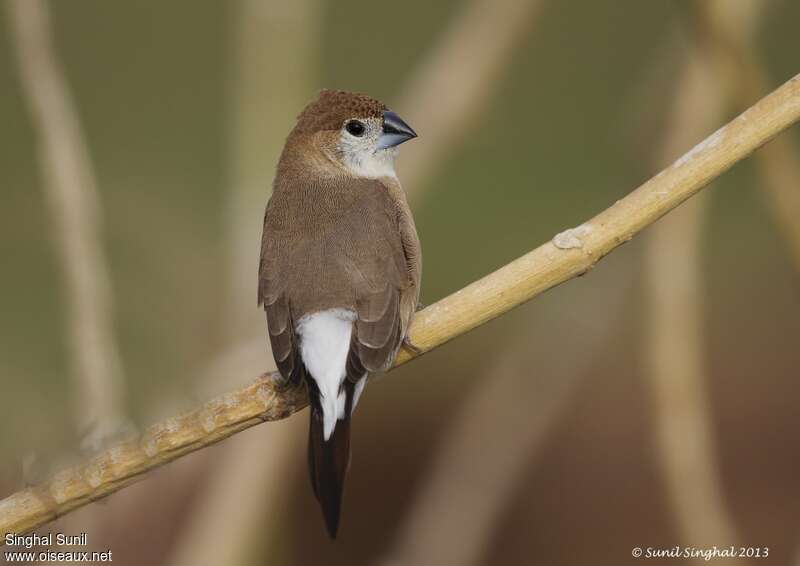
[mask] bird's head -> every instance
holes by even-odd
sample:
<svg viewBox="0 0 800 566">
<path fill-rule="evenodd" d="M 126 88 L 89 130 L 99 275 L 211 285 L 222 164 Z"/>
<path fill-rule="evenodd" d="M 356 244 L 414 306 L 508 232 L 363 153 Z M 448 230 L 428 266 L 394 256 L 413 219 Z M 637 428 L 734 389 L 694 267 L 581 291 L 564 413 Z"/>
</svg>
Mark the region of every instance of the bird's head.
<svg viewBox="0 0 800 566">
<path fill-rule="evenodd" d="M 321 156 L 336 168 L 343 169 L 357 177 L 375 178 L 394 175 L 394 159 L 399 145 L 417 136 L 416 132 L 396 114 L 390 110 L 381 102 L 365 95 L 345 91 L 323 90 L 317 99 L 309 104 L 300 115 L 290 138 L 305 157 L 318 161 Z"/>
</svg>

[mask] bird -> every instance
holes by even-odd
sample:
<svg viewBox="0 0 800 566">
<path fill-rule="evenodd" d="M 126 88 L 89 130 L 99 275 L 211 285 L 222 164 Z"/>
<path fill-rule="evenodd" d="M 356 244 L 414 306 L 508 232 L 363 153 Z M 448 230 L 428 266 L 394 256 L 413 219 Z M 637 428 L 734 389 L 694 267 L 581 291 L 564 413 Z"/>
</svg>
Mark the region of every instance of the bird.
<svg viewBox="0 0 800 566">
<path fill-rule="evenodd" d="M 394 167 L 399 145 L 418 136 L 414 130 L 382 102 L 363 94 L 339 90 L 324 90 L 301 112 L 284 145 L 265 212 L 258 277 L 258 302 L 266 311 L 267 328 L 273 355 L 282 383 L 307 386 L 310 408 L 308 464 L 313 492 L 319 501 L 328 533 L 335 540 L 339 526 L 344 482 L 350 463 L 350 422 L 369 376 L 388 370 L 402 345 L 415 350 L 408 337 L 409 324 L 418 307 L 421 273 L 421 248 L 414 220 Z"/>
</svg>

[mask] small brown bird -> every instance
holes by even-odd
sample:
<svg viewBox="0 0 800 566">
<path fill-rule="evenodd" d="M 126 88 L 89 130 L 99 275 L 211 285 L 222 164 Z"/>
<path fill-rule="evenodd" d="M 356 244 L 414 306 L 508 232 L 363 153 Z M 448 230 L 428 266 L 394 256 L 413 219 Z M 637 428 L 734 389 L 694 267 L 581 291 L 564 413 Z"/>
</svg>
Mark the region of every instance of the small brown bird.
<svg viewBox="0 0 800 566">
<path fill-rule="evenodd" d="M 370 374 L 387 370 L 407 337 L 409 323 L 418 303 L 421 268 L 421 251 L 414 221 L 393 167 L 398 145 L 417 136 L 413 129 L 382 103 L 362 94 L 325 90 L 301 114 L 286 141 L 265 215 L 259 273 L 259 303 L 264 305 L 274 358 L 282 378 L 293 383 L 306 382 L 310 398 L 309 467 L 313 490 L 321 505 L 329 534 L 335 539 L 338 528 L 344 479 L 350 462 L 350 418 Z"/>
</svg>

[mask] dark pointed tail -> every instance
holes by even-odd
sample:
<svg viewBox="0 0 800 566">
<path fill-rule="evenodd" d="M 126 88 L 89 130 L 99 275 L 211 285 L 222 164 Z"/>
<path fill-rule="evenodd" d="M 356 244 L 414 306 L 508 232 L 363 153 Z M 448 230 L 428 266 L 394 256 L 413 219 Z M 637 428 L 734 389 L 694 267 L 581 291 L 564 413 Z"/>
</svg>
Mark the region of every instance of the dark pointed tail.
<svg viewBox="0 0 800 566">
<path fill-rule="evenodd" d="M 336 538 L 339 524 L 341 505 L 344 483 L 350 461 L 350 416 L 338 421 L 329 440 L 324 440 L 322 412 L 317 403 L 312 403 L 310 410 L 310 423 L 308 453 L 311 482 L 316 496 L 321 505 L 327 528 L 332 539 Z"/>
</svg>

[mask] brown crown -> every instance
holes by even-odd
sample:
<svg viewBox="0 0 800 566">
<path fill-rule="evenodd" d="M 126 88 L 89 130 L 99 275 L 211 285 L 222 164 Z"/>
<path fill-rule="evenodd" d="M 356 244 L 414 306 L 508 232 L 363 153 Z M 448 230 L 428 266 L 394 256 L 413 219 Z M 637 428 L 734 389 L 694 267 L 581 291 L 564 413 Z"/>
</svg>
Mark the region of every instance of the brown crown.
<svg viewBox="0 0 800 566">
<path fill-rule="evenodd" d="M 383 103 L 366 95 L 338 90 L 322 90 L 318 98 L 306 106 L 303 112 L 299 115 L 295 131 L 299 133 L 312 133 L 327 130 L 338 130 L 348 118 L 362 118 L 381 117 L 386 108 Z"/>
</svg>

